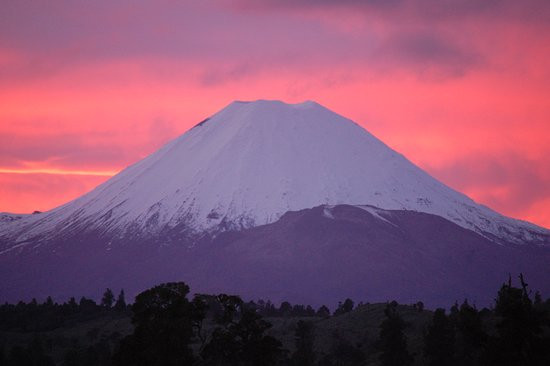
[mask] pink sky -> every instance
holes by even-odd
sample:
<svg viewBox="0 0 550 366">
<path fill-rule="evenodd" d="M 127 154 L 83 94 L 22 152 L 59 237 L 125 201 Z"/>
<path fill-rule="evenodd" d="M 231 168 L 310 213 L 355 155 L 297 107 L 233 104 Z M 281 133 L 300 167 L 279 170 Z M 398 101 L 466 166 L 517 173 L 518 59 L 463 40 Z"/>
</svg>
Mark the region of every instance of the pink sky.
<svg viewBox="0 0 550 366">
<path fill-rule="evenodd" d="M 550 227 L 550 2 L 543 0 L 511 1 L 370 0 L 220 1 L 178 1 L 11 2 L 1 5 L 0 18 L 0 211 L 29 212 L 53 208 L 90 190 L 116 172 L 143 157 L 233 100 L 278 99 L 292 103 L 312 99 L 355 121 L 446 184 L 504 214 Z"/>
</svg>

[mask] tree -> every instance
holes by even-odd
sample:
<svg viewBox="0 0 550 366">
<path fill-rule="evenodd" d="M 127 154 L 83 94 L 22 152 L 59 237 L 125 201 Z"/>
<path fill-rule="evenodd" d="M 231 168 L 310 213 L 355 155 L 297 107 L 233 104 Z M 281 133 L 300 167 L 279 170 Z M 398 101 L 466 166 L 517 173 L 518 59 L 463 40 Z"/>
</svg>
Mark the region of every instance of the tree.
<svg viewBox="0 0 550 366">
<path fill-rule="evenodd" d="M 120 312 L 125 310 L 126 308 L 125 294 L 123 289 L 122 288 L 118 296 L 115 304 L 114 307 L 115 310 Z"/>
<path fill-rule="evenodd" d="M 128 336 L 121 341 L 118 351 L 114 354 L 114 365 L 149 365 L 153 366 L 190 365 L 195 359 L 190 344 L 194 336 L 193 325 L 200 317 L 204 318 L 204 313 L 195 312 L 192 304 L 187 298 L 189 288 L 184 282 L 161 284 L 139 294 L 132 308 L 133 313 L 132 322 L 134 326 L 134 333 Z"/>
<path fill-rule="evenodd" d="M 424 355 L 427 361 L 427 365 L 432 366 L 451 365 L 453 361 L 455 337 L 453 325 L 445 313 L 445 310 L 440 308 L 435 311 L 431 322 L 424 337 Z"/>
<path fill-rule="evenodd" d="M 106 307 L 104 308 L 109 309 L 113 306 L 114 300 L 114 295 L 111 289 L 109 288 L 107 288 L 103 295 L 101 303 L 101 306 Z"/>
<path fill-rule="evenodd" d="M 507 284 L 503 284 L 497 295 L 495 313 L 501 320 L 496 325 L 498 336 L 490 339 L 489 364 L 508 366 L 546 365 L 550 364 L 550 341 L 547 336 L 543 335 L 542 329 L 545 319 L 544 313 L 535 307 L 529 295 L 528 285 L 520 273 L 521 288 L 516 288 L 512 286 L 510 277 Z"/>
<path fill-rule="evenodd" d="M 65 308 L 66 308 L 68 313 L 71 314 L 73 314 L 77 312 L 79 308 L 78 306 L 79 306 L 74 297 L 71 297 L 67 303 Z M 65 307 L 65 304 L 64 305 Z"/>
<path fill-rule="evenodd" d="M 303 305 L 297 304 L 293 306 L 292 309 L 291 315 L 294 316 L 299 317 L 308 315 L 306 313 L 305 306 Z"/>
<path fill-rule="evenodd" d="M 458 365 L 477 365 L 483 362 L 481 358 L 487 342 L 487 335 L 484 330 L 481 315 L 477 309 L 469 304 L 466 299 L 462 305 L 455 304 L 451 309 L 450 319 L 454 326 L 455 330 L 455 360 Z"/>
<path fill-rule="evenodd" d="M 535 292 L 534 301 L 534 305 L 539 306 L 543 303 L 542 298 L 542 297 L 539 291 L 538 290 Z"/>
<path fill-rule="evenodd" d="M 413 358 L 409 353 L 407 349 L 407 341 L 403 331 L 406 327 L 406 323 L 402 319 L 396 310 L 396 306 L 389 304 L 385 310 L 386 319 L 381 323 L 378 346 L 381 351 L 380 359 L 383 366 L 406 366 L 412 364 Z"/>
<path fill-rule="evenodd" d="M 284 316 L 287 316 L 291 314 L 292 310 L 292 306 L 289 302 L 285 301 L 283 302 L 282 302 L 279 309 L 279 313 Z"/>
<path fill-rule="evenodd" d="M 319 317 L 326 318 L 330 317 L 330 311 L 327 306 L 323 305 L 317 310 L 316 315 Z"/>
<path fill-rule="evenodd" d="M 282 346 L 280 342 L 274 338 L 263 333 L 271 327 L 271 324 L 262 319 L 260 315 L 243 306 L 243 301 L 239 297 L 222 294 L 216 297 L 223 310 L 221 315 L 216 318 L 218 325 L 214 330 L 209 341 L 201 351 L 201 355 L 206 365 L 211 365 L 268 366 L 277 364 L 283 355 Z"/>
<path fill-rule="evenodd" d="M 311 366 L 315 365 L 314 340 L 314 326 L 312 322 L 301 320 L 297 322 L 295 332 L 295 340 L 296 350 L 292 356 L 291 360 L 293 365 L 300 366 Z"/>
<path fill-rule="evenodd" d="M 307 305 L 305 310 L 306 316 L 315 316 L 315 310 L 309 305 Z"/>
<path fill-rule="evenodd" d="M 52 297 L 50 296 L 48 296 L 44 304 L 45 307 L 50 308 L 54 307 L 54 303 Z"/>
<path fill-rule="evenodd" d="M 83 314 L 89 315 L 92 314 L 96 313 L 98 309 L 98 307 L 94 300 L 85 298 L 86 297 L 82 297 L 79 302 L 79 311 Z"/>
<path fill-rule="evenodd" d="M 351 299 L 347 298 L 343 303 L 341 302 L 340 301 L 338 307 L 335 311 L 334 314 L 335 316 L 338 315 L 344 314 L 352 311 L 354 307 L 354 303 Z"/>
</svg>

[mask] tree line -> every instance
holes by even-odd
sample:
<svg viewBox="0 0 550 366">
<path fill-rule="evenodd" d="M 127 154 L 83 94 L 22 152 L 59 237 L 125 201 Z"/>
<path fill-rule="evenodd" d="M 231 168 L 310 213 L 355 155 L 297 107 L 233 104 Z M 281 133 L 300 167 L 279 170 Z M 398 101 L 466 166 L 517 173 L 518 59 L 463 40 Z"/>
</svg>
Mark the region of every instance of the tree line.
<svg viewBox="0 0 550 366">
<path fill-rule="evenodd" d="M 98 305 L 94 300 L 83 297 L 77 302 L 75 298 L 71 297 L 68 301 L 61 304 L 54 302 L 50 296 L 42 303 L 38 303 L 36 299 L 32 299 L 28 304 L 22 301 L 16 304 L 12 304 L 6 303 L 0 306 L 0 330 L 31 332 L 40 332 L 53 330 L 72 323 L 76 323 L 92 319 L 105 313 L 110 311 L 119 312 L 125 312 L 129 309 L 126 303 L 124 290 L 121 290 L 116 298 L 111 289 L 106 289 L 101 301 Z"/>
<path fill-rule="evenodd" d="M 189 296 L 190 289 L 184 282 L 178 282 L 161 284 L 139 294 L 131 306 L 126 305 L 123 294 L 115 300 L 111 290 L 106 291 L 100 304 L 91 305 L 88 299 L 58 305 L 49 300 L 42 304 L 29 304 L 5 305 L 1 307 L 0 329 L 33 329 L 17 326 L 14 320 L 5 321 L 7 313 L 17 308 L 21 319 L 22 313 L 39 320 L 38 314 L 52 314 L 51 309 L 56 309 L 63 315 L 89 317 L 93 308 L 99 313 L 131 311 L 132 332 L 113 343 L 102 339 L 87 347 L 72 346 L 64 355 L 61 365 L 107 365 L 111 366 L 126 365 L 195 365 L 268 366 L 273 365 L 326 366 L 365 365 L 374 363 L 386 366 L 431 365 L 488 365 L 533 366 L 550 364 L 550 299 L 544 303 L 539 293 L 532 294 L 521 275 L 518 288 L 513 285 L 511 278 L 500 287 L 493 308 L 480 310 L 466 302 L 453 305 L 448 313 L 445 309 L 436 309 L 423 329 L 421 351 L 412 352 L 406 333 L 410 325 L 401 315 L 401 306 L 394 301 L 385 305 L 384 317 L 379 326 L 377 337 L 370 348 L 343 338 L 337 338 L 329 348 L 320 350 L 317 345 L 316 328 L 323 320 L 354 312 L 354 303 L 350 298 L 343 301 L 331 315 L 326 305 L 314 310 L 311 306 L 293 305 L 284 301 L 278 308 L 268 301 L 244 302 L 240 297 L 225 294 Z M 54 365 L 39 338 L 35 338 L 26 348 L 18 346 L 0 354 L 0 365 Z M 278 317 L 296 317 L 293 333 L 294 344 L 291 353 L 271 331 L 272 325 L 266 318 L 274 320 Z M 424 312 L 423 303 L 416 303 L 413 308 L 419 313 Z"/>
</svg>

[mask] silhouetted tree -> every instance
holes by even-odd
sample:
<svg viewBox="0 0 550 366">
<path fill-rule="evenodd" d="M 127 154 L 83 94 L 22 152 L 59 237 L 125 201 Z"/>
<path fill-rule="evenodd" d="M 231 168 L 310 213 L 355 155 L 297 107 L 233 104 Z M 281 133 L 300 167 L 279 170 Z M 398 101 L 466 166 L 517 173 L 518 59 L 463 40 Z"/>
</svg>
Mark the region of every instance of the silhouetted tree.
<svg viewBox="0 0 550 366">
<path fill-rule="evenodd" d="M 450 319 L 454 326 L 455 330 L 455 360 L 457 365 L 478 365 L 482 363 L 481 358 L 486 346 L 487 340 L 487 335 L 484 329 L 480 312 L 476 308 L 471 306 L 466 299 L 462 305 L 455 304 L 451 309 Z"/>
<path fill-rule="evenodd" d="M 190 289 L 184 282 L 161 284 L 139 294 L 132 307 L 133 314 L 132 321 L 134 325 L 134 333 L 123 339 L 118 350 L 114 356 L 114 365 L 155 365 L 161 366 L 193 364 L 194 359 L 193 352 L 189 346 L 193 337 L 193 327 L 194 317 L 204 317 L 204 314 L 196 313 L 187 298 Z"/>
<path fill-rule="evenodd" d="M 314 326 L 312 322 L 301 320 L 297 322 L 295 332 L 295 342 L 296 350 L 292 356 L 291 360 L 293 365 L 300 366 L 311 366 L 315 364 L 314 341 Z"/>
<path fill-rule="evenodd" d="M 496 299 L 495 314 L 501 319 L 496 325 L 498 336 L 491 339 L 488 357 L 490 364 L 508 366 L 546 365 L 550 364 L 550 339 L 542 333 L 542 326 L 544 322 L 544 313 L 535 308 L 529 295 L 528 286 L 521 274 L 520 277 L 521 289 L 512 286 L 510 277 L 507 284 L 503 284 Z"/>
<path fill-rule="evenodd" d="M 67 309 L 69 314 L 73 314 L 77 312 L 78 310 L 78 305 L 74 297 L 71 297 L 68 302 L 67 305 Z"/>
<path fill-rule="evenodd" d="M 218 326 L 214 330 L 209 341 L 201 351 L 201 355 L 206 365 L 268 366 L 277 364 L 284 355 L 279 341 L 263 333 L 270 328 L 271 324 L 262 319 L 260 315 L 243 307 L 243 301 L 238 297 L 221 294 L 217 298 L 223 310 L 221 315 L 216 319 Z"/>
<path fill-rule="evenodd" d="M 101 303 L 101 307 L 102 306 L 108 309 L 109 309 L 113 306 L 114 300 L 114 295 L 111 289 L 109 288 L 107 288 L 103 295 Z"/>
<path fill-rule="evenodd" d="M 291 314 L 292 310 L 292 306 L 289 302 L 285 301 L 281 303 L 279 310 L 280 315 L 287 316 Z"/>
<path fill-rule="evenodd" d="M 84 316 L 89 316 L 95 314 L 93 313 L 97 313 L 100 308 L 97 305 L 94 300 L 85 298 L 86 297 L 82 297 L 79 302 L 79 312 Z"/>
<path fill-rule="evenodd" d="M 306 314 L 306 316 L 315 316 L 315 310 L 309 305 L 307 305 L 305 310 Z"/>
<path fill-rule="evenodd" d="M 306 312 L 305 307 L 304 305 L 297 304 L 293 306 L 292 309 L 291 315 L 294 316 L 300 317 L 302 316 L 306 316 Z"/>
<path fill-rule="evenodd" d="M 118 296 L 115 304 L 114 307 L 115 310 L 120 312 L 126 310 L 126 305 L 125 294 L 123 289 L 122 288 Z"/>
<path fill-rule="evenodd" d="M 317 310 L 316 315 L 319 317 L 326 318 L 330 317 L 330 310 L 324 305 L 323 305 Z"/>
<path fill-rule="evenodd" d="M 343 302 L 339 302 L 338 306 L 334 313 L 335 316 L 338 315 L 344 314 L 352 311 L 354 307 L 354 302 L 350 299 L 348 298 L 342 303 Z"/>
<path fill-rule="evenodd" d="M 537 306 L 543 304 L 542 297 L 539 291 L 538 290 L 535 292 L 533 304 Z"/>
<path fill-rule="evenodd" d="M 268 300 L 265 306 L 266 316 L 272 316 L 277 315 L 278 311 L 276 307 L 272 302 Z"/>
<path fill-rule="evenodd" d="M 412 364 L 413 358 L 409 353 L 407 347 L 407 341 L 404 332 L 403 332 L 406 327 L 406 323 L 402 319 L 398 313 L 395 305 L 389 304 L 385 310 L 386 319 L 381 324 L 378 345 L 381 352 L 380 359 L 383 366 L 406 366 Z"/>
<path fill-rule="evenodd" d="M 438 309 L 434 312 L 431 324 L 428 327 L 424 337 L 424 355 L 429 366 L 440 366 L 451 365 L 453 362 L 455 337 L 454 328 L 451 322 L 445 313 L 445 309 Z"/>
</svg>

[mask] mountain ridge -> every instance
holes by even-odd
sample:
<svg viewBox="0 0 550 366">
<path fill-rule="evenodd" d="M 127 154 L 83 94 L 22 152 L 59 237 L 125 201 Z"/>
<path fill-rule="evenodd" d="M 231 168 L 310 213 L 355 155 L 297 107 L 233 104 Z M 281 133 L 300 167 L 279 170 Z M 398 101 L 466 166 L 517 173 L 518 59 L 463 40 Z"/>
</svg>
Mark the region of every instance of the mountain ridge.
<svg viewBox="0 0 550 366">
<path fill-rule="evenodd" d="M 159 282 L 184 280 L 200 293 L 217 292 L 234 293 L 250 298 L 318 305 L 327 304 L 332 305 L 348 296 L 358 301 L 395 301 L 411 303 L 421 300 L 430 306 L 444 306 L 466 299 L 481 306 L 490 304 L 494 292 L 511 273 L 523 273 L 533 288 L 550 294 L 549 271 L 550 247 L 499 245 L 440 216 L 421 212 L 341 205 L 315 207 L 286 213 L 276 222 L 235 231 L 228 231 L 200 237 L 184 237 L 166 231 L 159 236 L 124 238 L 99 233 L 79 234 L 38 246 L 32 241 L 26 246 L 0 256 L 0 300 L 14 301 L 46 298 L 65 299 L 69 296 L 95 297 L 102 292 L 105 286 L 124 288 L 130 297 Z"/>
<path fill-rule="evenodd" d="M 431 213 L 447 218 L 461 226 L 477 232 L 496 242 L 531 243 L 542 245 L 550 245 L 550 231 L 530 223 L 505 217 L 474 201 L 436 180 L 354 122 L 310 101 L 291 105 L 278 101 L 259 100 L 252 102 L 235 101 L 144 159 L 130 166 L 92 191 L 49 212 L 28 216 L 2 224 L 0 237 L 17 245 L 39 236 L 52 239 L 67 232 L 99 228 L 124 236 L 129 231 L 139 230 L 152 234 L 183 225 L 194 234 L 246 228 L 274 222 L 286 212 L 327 204 L 371 205 L 387 209 L 400 209 Z"/>
</svg>

